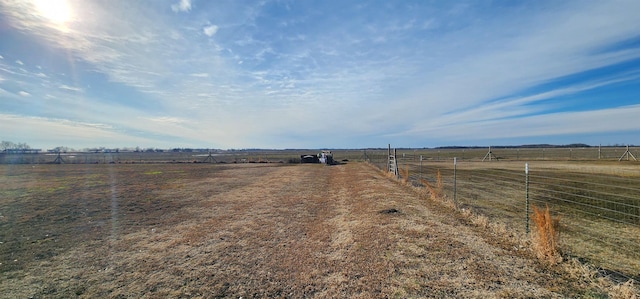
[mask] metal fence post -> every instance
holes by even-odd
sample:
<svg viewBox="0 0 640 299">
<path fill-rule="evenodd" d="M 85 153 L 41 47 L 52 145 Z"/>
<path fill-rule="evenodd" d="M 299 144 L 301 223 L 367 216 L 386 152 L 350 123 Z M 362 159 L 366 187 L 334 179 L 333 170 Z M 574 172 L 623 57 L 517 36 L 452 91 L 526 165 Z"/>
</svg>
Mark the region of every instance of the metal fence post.
<svg viewBox="0 0 640 299">
<path fill-rule="evenodd" d="M 387 167 L 386 171 L 389 172 L 391 171 L 391 151 L 390 144 L 388 144 L 388 148 L 387 161 Z"/>
<path fill-rule="evenodd" d="M 457 170 L 457 157 L 454 157 L 454 161 L 453 176 L 453 185 L 454 205 L 458 206 L 457 205 Z"/>
<path fill-rule="evenodd" d="M 572 158 L 572 150 L 570 147 L 569 152 L 569 160 L 573 159 Z"/>
<path fill-rule="evenodd" d="M 530 211 L 529 192 L 529 167 L 528 163 L 525 163 L 525 186 L 526 206 L 526 234 L 528 235 L 530 232 L 529 215 Z"/>
<path fill-rule="evenodd" d="M 421 181 L 422 179 L 422 163 L 423 157 L 424 156 L 420 155 L 420 171 L 419 169 L 420 177 L 419 175 Z"/>
<path fill-rule="evenodd" d="M 407 160 L 405 156 L 405 153 L 402 153 L 402 162 L 403 166 L 407 169 L 407 173 L 409 171 L 407 163 Z M 408 181 L 410 179 L 408 178 L 407 178 Z M 408 176 L 409 177 L 409 173 Z"/>
<path fill-rule="evenodd" d="M 598 160 L 602 159 L 601 158 L 601 144 L 599 144 L 598 151 Z"/>
</svg>

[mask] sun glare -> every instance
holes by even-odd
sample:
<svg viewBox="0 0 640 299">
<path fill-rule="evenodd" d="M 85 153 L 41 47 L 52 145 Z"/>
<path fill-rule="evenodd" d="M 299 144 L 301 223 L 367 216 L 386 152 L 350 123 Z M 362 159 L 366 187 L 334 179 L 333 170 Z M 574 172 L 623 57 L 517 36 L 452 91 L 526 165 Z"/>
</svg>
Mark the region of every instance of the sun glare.
<svg viewBox="0 0 640 299">
<path fill-rule="evenodd" d="M 72 15 L 70 6 L 67 0 L 34 0 L 33 2 L 38 14 L 46 18 L 52 22 L 58 24 L 64 24 L 70 20 Z"/>
</svg>

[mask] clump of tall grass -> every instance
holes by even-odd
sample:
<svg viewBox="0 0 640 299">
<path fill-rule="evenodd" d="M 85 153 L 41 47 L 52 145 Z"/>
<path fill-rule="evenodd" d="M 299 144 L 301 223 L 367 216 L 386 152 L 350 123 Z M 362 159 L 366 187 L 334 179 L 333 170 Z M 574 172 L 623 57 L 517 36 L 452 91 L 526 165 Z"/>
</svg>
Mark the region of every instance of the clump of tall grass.
<svg viewBox="0 0 640 299">
<path fill-rule="evenodd" d="M 559 222 L 559 218 L 552 218 L 547 204 L 546 209 L 540 209 L 534 205 L 532 219 L 535 224 L 537 231 L 533 238 L 533 245 L 535 253 L 537 254 L 539 258 L 547 261 L 552 264 L 556 264 L 562 261 L 562 258 L 560 254 L 558 243 L 559 233 L 557 229 Z"/>
<path fill-rule="evenodd" d="M 432 200 L 438 200 L 439 198 L 439 193 L 438 193 L 436 188 L 432 185 L 425 179 L 421 179 L 421 183 L 425 185 L 425 186 L 429 192 L 430 196 Z"/>
<path fill-rule="evenodd" d="M 405 166 L 402 170 L 401 168 L 402 183 L 406 185 L 409 183 L 409 166 L 405 164 Z"/>
<path fill-rule="evenodd" d="M 388 177 L 388 178 L 395 179 L 397 180 L 397 176 L 394 172 L 388 171 L 383 171 L 384 175 Z"/>
<path fill-rule="evenodd" d="M 444 186 L 440 170 L 437 170 L 435 186 L 425 179 L 421 179 L 421 183 L 425 186 L 430 196 L 431 200 L 438 201 L 448 207 L 454 210 L 457 209 L 456 203 L 449 199 L 448 200 L 444 192 Z"/>
<path fill-rule="evenodd" d="M 436 176 L 436 186 L 434 186 L 425 179 L 421 179 L 421 183 L 426 187 L 429 192 L 430 196 L 432 200 L 442 200 L 443 198 L 443 194 L 444 186 L 443 184 L 440 170 L 438 168 Z"/>
</svg>

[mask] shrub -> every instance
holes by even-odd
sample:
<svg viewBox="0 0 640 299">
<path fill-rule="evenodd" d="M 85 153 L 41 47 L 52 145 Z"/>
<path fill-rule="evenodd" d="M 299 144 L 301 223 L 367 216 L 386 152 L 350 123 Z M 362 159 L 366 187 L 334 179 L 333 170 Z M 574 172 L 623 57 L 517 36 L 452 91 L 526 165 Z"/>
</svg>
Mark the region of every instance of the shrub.
<svg viewBox="0 0 640 299">
<path fill-rule="evenodd" d="M 559 234 L 557 230 L 559 219 L 551 217 L 550 210 L 548 204 L 544 210 L 540 209 L 534 205 L 532 219 L 537 229 L 537 233 L 534 235 L 533 242 L 534 250 L 538 256 L 538 257 L 551 263 L 552 264 L 556 264 L 562 260 L 559 250 L 558 241 Z"/>
</svg>

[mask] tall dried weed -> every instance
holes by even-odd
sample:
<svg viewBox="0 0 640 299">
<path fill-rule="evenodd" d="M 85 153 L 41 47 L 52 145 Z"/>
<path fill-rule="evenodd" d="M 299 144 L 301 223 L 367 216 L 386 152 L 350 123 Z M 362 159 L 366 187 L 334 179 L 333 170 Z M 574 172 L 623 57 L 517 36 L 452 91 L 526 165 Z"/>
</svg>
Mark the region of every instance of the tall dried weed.
<svg viewBox="0 0 640 299">
<path fill-rule="evenodd" d="M 552 264 L 556 264 L 562 261 L 562 258 L 559 251 L 558 240 L 559 234 L 557 230 L 559 219 L 551 217 L 550 210 L 548 204 L 544 210 L 540 209 L 534 205 L 532 219 L 535 224 L 537 231 L 533 238 L 533 246 L 535 251 L 539 258 L 547 261 Z"/>
<path fill-rule="evenodd" d="M 440 199 L 440 195 L 438 192 L 438 190 L 425 179 L 421 179 L 421 183 L 425 185 L 425 186 L 429 192 L 430 196 L 432 200 L 436 200 Z"/>
<path fill-rule="evenodd" d="M 442 195 L 444 190 L 444 185 L 441 174 L 440 169 L 437 169 L 436 179 L 436 183 L 437 189 L 438 194 Z"/>
<path fill-rule="evenodd" d="M 421 183 L 425 185 L 430 194 L 431 199 L 436 200 L 442 200 L 444 197 L 444 185 L 441 174 L 440 170 L 438 168 L 436 175 L 436 182 L 435 186 L 434 186 L 425 179 L 421 179 Z"/>
<path fill-rule="evenodd" d="M 435 186 L 430 183 L 425 179 L 420 179 L 421 183 L 425 186 L 428 192 L 431 199 L 435 201 L 439 201 L 446 206 L 455 210 L 457 207 L 455 203 L 451 200 L 447 200 L 447 198 L 444 192 L 444 185 L 441 174 L 440 170 L 437 171 Z"/>
<path fill-rule="evenodd" d="M 397 177 L 395 173 L 390 171 L 383 171 L 383 173 L 389 178 L 398 180 L 397 179 Z"/>
<path fill-rule="evenodd" d="M 405 166 L 402 170 L 401 168 L 402 183 L 406 185 L 409 183 L 409 167 L 410 166 L 406 165 Z"/>
</svg>

